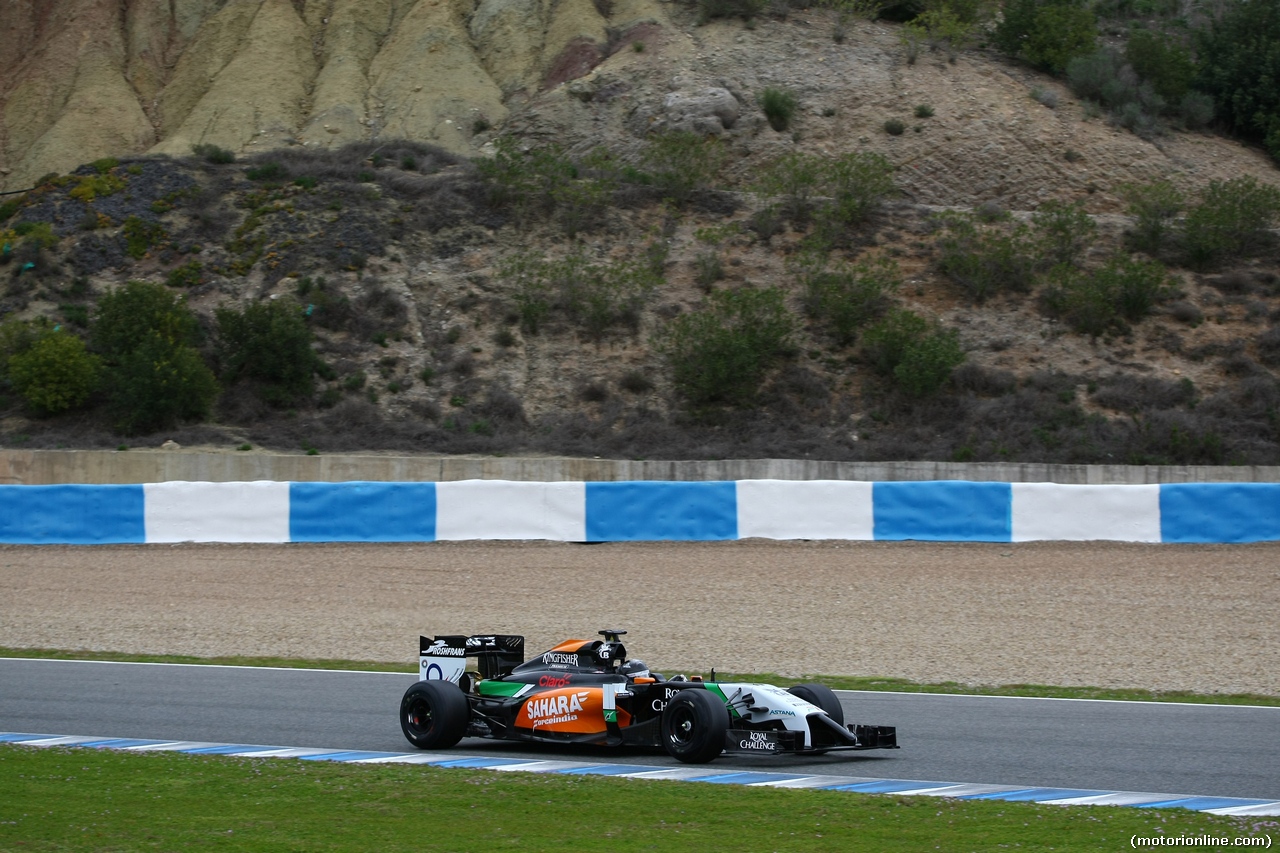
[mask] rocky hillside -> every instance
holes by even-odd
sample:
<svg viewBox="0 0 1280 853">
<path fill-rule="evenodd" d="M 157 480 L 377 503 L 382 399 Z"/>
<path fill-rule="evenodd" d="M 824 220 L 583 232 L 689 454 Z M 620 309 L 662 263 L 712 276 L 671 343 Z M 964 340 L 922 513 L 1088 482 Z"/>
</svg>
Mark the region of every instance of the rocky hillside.
<svg viewBox="0 0 1280 853">
<path fill-rule="evenodd" d="M 355 141 L 402 137 L 431 142 L 460 153 L 472 152 L 472 127 L 479 121 L 499 126 L 517 103 L 595 68 L 616 45 L 671 26 L 658 0 L 611 0 L 599 3 L 513 0 L 155 0 L 18 0 L 0 5 L 0 171 L 6 175 L 2 188 L 24 188 L 39 176 L 102 157 L 145 152 L 185 155 L 200 142 L 240 151 L 291 145 L 333 147 Z"/>
<path fill-rule="evenodd" d="M 1280 267 L 1267 240 L 1192 264 L 1178 239 L 1136 254 L 1125 186 L 1166 182 L 1192 205 L 1212 183 L 1252 178 L 1263 188 L 1280 185 L 1280 174 L 1263 154 L 1215 135 L 1169 132 L 1144 139 L 1115 127 L 1052 80 L 979 49 L 906 61 L 897 24 L 855 22 L 838 42 L 832 12 L 808 8 L 778 19 L 698 21 L 692 4 L 630 0 L 589 3 L 370 1 L 56 2 L 0 6 L 3 168 L 9 188 L 106 156 L 21 198 L 0 223 L 18 252 L 3 271 L 7 319 L 48 317 L 74 332 L 88 328 L 98 299 L 130 280 L 150 280 L 183 294 L 205 328 L 204 356 L 222 375 L 224 391 L 206 422 L 125 440 L 95 405 L 38 419 L 11 389 L 0 439 L 11 447 L 178 442 L 291 448 L 564 453 L 642 457 L 807 456 L 834 458 L 1032 459 L 1075 462 L 1276 462 L 1280 457 Z M 694 402 L 662 342 L 667 331 L 731 294 L 779 288 L 795 331 L 751 393 Z M 795 210 L 796 195 L 763 183 L 787 156 L 891 165 L 892 191 L 828 240 L 825 271 L 892 269 L 856 332 L 835 329 L 811 263 L 826 195 Z M 312 394 L 282 406 L 219 366 L 217 309 L 283 300 L 299 304 L 323 364 Z M 867 330 L 897 308 L 955 336 L 966 360 L 940 389 L 908 394 L 882 367 Z M 1054 274 L 1037 254 L 1020 281 L 987 295 L 966 284 L 953 253 L 1001 238 L 1042 251 L 1049 220 L 1076 211 L 1088 225 Z M 1169 264 L 1170 278 L 1149 311 L 1089 329 L 1056 295 L 1117 272 L 1118 258 Z M 661 139 L 713 140 L 718 169 L 688 192 L 673 191 Z M 625 298 L 596 316 L 548 259 Z M 779 131 L 763 111 L 766 89 L 793 97 L 795 109 Z M 975 212 L 971 233 L 939 216 L 947 211 Z M 539 282 L 547 288 L 541 315 L 529 307 Z M 519 181 L 533 173 L 549 181 L 536 191 Z"/>
</svg>

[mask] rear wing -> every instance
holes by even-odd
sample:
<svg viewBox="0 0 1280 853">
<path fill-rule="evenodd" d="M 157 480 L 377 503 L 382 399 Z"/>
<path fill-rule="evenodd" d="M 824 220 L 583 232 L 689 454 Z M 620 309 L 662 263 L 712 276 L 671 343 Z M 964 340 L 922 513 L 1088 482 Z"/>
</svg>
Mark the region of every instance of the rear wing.
<svg viewBox="0 0 1280 853">
<path fill-rule="evenodd" d="M 420 680 L 444 680 L 458 683 L 466 670 L 466 657 L 476 657 L 481 678 L 493 678 L 507 673 L 524 661 L 524 637 L 517 635 L 502 635 L 491 634 L 467 636 L 457 635 L 443 635 L 432 638 L 420 636 Z"/>
</svg>

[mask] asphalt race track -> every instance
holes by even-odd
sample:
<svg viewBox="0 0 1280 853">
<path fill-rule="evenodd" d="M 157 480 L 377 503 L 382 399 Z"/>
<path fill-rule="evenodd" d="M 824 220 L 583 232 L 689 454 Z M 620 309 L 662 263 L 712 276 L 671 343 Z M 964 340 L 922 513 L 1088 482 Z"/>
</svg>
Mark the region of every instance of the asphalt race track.
<svg viewBox="0 0 1280 853">
<path fill-rule="evenodd" d="M 744 770 L 974 783 L 1157 792 L 1280 800 L 1280 708 L 1060 700 L 889 693 L 840 692 L 849 722 L 896 725 L 902 750 L 803 758 L 724 756 L 712 763 L 719 770 Z M 0 731 L 404 752 L 412 749 L 400 734 L 396 715 L 400 696 L 416 675 L 283 669 L 0 659 Z M 452 751 L 466 755 L 620 762 L 667 767 L 677 764 L 664 753 L 643 750 L 565 749 L 467 739 Z"/>
</svg>

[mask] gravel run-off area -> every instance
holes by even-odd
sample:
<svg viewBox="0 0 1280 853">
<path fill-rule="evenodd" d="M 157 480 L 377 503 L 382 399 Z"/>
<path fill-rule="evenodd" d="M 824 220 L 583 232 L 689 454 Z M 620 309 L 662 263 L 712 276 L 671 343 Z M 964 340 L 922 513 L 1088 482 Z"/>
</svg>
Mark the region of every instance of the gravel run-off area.
<svg viewBox="0 0 1280 853">
<path fill-rule="evenodd" d="M 0 646 L 216 656 L 243 655 L 415 662 L 418 634 L 501 632 L 524 634 L 529 655 L 570 637 L 592 637 L 601 628 L 626 628 L 629 652 L 661 670 L 884 676 L 975 684 L 1029 683 L 1280 695 L 1280 543 L 1241 545 L 1155 545 L 1100 543 L 971 544 L 908 542 L 781 542 L 751 540 L 721 543 L 458 543 L 0 547 Z"/>
</svg>

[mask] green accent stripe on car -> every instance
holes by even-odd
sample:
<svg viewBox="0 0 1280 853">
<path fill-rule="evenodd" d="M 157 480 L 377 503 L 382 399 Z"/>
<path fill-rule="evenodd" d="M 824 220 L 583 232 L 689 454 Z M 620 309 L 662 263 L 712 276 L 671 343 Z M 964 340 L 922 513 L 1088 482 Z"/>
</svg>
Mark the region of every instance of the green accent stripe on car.
<svg viewBox="0 0 1280 853">
<path fill-rule="evenodd" d="M 531 685 L 519 683 L 495 681 L 479 681 L 478 686 L 478 691 L 483 696 L 515 697 L 530 689 Z"/>
<path fill-rule="evenodd" d="M 729 704 L 729 698 L 719 684 L 713 683 L 707 683 L 706 688 L 710 691 L 718 695 L 725 703 L 732 717 L 741 717 L 738 712 L 733 706 Z"/>
</svg>

